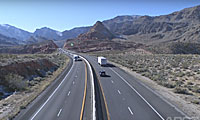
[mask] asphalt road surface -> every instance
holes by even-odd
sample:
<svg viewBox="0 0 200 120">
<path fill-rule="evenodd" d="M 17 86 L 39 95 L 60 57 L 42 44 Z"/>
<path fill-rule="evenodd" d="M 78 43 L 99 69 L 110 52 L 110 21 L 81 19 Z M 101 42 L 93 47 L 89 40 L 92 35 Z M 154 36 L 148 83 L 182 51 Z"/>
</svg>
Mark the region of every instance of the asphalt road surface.
<svg viewBox="0 0 200 120">
<path fill-rule="evenodd" d="M 83 56 L 92 64 L 92 65 L 95 69 L 97 73 L 101 70 L 105 70 L 108 76 L 106 77 L 99 77 L 103 90 L 108 108 L 109 114 L 111 120 L 167 120 L 165 119 L 171 120 L 176 118 L 174 117 L 185 117 L 185 114 L 178 110 L 175 106 L 171 104 L 161 97 L 150 88 L 142 83 L 141 81 L 122 70 L 121 69 L 114 66 L 106 67 L 101 67 L 97 62 L 97 58 L 86 55 Z"/>
<path fill-rule="evenodd" d="M 83 104 L 82 106 L 84 95 L 85 85 L 86 79 L 89 79 L 88 75 L 88 70 L 84 61 L 77 61 L 72 63 L 72 66 L 67 73 L 64 78 L 52 92 L 42 104 L 34 111 L 29 112 L 30 110 L 26 113 L 26 111 L 25 111 L 21 113 L 22 115 L 17 116 L 16 119 L 19 120 L 25 119 L 34 120 L 76 120 L 80 119 L 82 112 Z M 37 103 L 35 103 L 31 106 L 33 107 L 37 105 Z M 37 99 L 39 99 L 40 95 Z M 32 108 L 27 108 L 30 109 Z"/>
</svg>

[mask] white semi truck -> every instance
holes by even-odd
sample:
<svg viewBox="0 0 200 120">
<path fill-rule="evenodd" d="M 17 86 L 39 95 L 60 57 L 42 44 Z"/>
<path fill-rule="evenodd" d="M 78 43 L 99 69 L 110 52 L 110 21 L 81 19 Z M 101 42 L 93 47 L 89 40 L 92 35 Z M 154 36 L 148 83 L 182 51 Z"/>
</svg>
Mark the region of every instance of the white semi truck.
<svg viewBox="0 0 200 120">
<path fill-rule="evenodd" d="M 107 59 L 104 57 L 98 57 L 97 59 L 99 60 L 97 60 L 99 65 L 104 66 L 108 65 L 107 64 Z"/>
</svg>

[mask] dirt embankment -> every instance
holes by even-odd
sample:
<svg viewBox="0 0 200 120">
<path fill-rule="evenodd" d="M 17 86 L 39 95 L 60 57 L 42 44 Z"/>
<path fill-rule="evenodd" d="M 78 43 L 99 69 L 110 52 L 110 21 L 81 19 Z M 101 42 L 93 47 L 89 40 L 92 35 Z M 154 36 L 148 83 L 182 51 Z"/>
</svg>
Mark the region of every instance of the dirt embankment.
<svg viewBox="0 0 200 120">
<path fill-rule="evenodd" d="M 1 78 L 4 83 L 0 85 L 4 85 L 5 90 L 8 90 L 13 92 L 14 93 L 5 98 L 1 100 L 0 101 L 0 119 L 7 120 L 7 119 L 11 119 L 22 109 L 26 108 L 27 105 L 32 101 L 54 80 L 55 80 L 68 64 L 69 62 L 69 58 L 65 55 L 56 52 L 52 54 L 45 54 L 15 55 L 0 55 L 0 57 L 4 57 L 0 60 L 1 67 L 0 65 L 0 70 L 4 72 L 4 74 L 1 74 Z M 12 58 L 14 59 L 9 59 Z"/>
</svg>

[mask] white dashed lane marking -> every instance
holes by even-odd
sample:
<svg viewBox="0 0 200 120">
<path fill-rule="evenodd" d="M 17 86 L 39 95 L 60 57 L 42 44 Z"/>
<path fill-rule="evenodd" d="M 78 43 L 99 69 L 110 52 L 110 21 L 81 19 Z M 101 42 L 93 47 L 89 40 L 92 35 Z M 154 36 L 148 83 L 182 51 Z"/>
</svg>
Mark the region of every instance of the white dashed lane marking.
<svg viewBox="0 0 200 120">
<path fill-rule="evenodd" d="M 118 93 L 121 94 L 121 93 L 118 89 Z"/>
<path fill-rule="evenodd" d="M 130 107 L 128 107 L 129 112 L 133 115 L 133 113 Z"/>
<path fill-rule="evenodd" d="M 59 117 L 62 111 L 62 109 L 60 109 L 57 115 L 57 117 Z"/>
<path fill-rule="evenodd" d="M 69 90 L 68 95 L 69 96 L 71 92 Z"/>
</svg>

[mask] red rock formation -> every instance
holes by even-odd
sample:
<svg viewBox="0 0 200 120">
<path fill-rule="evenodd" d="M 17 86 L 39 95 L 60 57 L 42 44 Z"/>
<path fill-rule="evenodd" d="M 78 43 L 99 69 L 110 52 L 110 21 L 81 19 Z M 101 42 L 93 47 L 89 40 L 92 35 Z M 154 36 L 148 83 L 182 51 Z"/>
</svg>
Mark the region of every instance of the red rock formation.
<svg viewBox="0 0 200 120">
<path fill-rule="evenodd" d="M 84 34 L 79 35 L 77 38 L 73 39 L 71 39 L 67 40 L 64 46 L 64 48 L 75 51 L 80 52 L 90 52 L 95 51 L 112 50 L 122 50 L 130 48 L 134 48 L 139 45 L 132 42 L 121 42 L 113 41 L 112 39 L 116 37 L 100 22 L 98 20 L 95 25 L 90 29 L 90 31 Z"/>
<path fill-rule="evenodd" d="M 53 52 L 58 48 L 56 44 L 51 40 L 47 41 L 46 41 L 34 44 L 26 45 L 18 46 L 10 47 L 0 48 L 0 53 L 5 53 L 20 54 L 28 54 L 32 53 L 30 54 L 39 53 L 51 53 Z"/>
<path fill-rule="evenodd" d="M 1 72 L 0 78 L 2 78 L 9 73 L 17 74 L 23 76 L 25 78 L 30 79 L 34 76 L 41 76 L 46 75 L 44 74 L 48 71 L 55 71 L 58 67 L 58 66 L 46 59 L 41 59 L 39 60 L 31 61 L 19 63 L 13 63 L 9 65 L 4 66 L 0 66 L 0 74 Z"/>
</svg>

